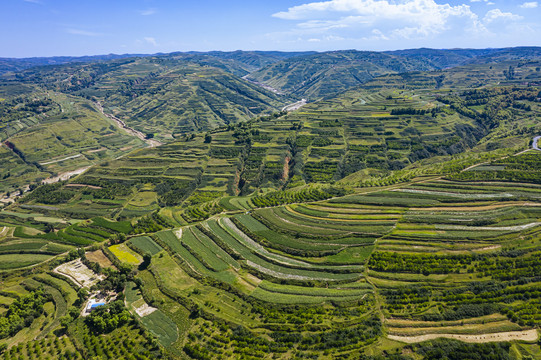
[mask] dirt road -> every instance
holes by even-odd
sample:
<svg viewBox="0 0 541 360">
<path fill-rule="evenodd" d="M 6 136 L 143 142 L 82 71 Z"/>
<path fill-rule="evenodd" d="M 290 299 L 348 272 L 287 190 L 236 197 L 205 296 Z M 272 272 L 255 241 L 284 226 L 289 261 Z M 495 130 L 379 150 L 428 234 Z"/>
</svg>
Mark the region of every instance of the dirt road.
<svg viewBox="0 0 541 360">
<path fill-rule="evenodd" d="M 40 165 L 47 165 L 63 161 L 80 157 L 83 156 L 80 154 L 76 154 L 78 155 L 69 156 L 61 159 L 53 160 L 45 162 L 40 163 Z"/>
<path fill-rule="evenodd" d="M 532 145 L 532 148 L 535 150 L 541 150 L 539 147 L 539 140 L 541 140 L 541 136 L 536 136 L 538 137 L 534 137 Z"/>
<path fill-rule="evenodd" d="M 306 99 L 303 99 L 297 102 L 286 106 L 282 108 L 282 112 L 283 111 L 289 112 L 297 110 L 308 103 Z"/>
<path fill-rule="evenodd" d="M 449 338 L 471 343 L 477 343 L 500 342 L 516 340 L 532 342 L 538 340 L 538 333 L 536 329 L 530 329 L 532 330 L 527 330 L 507 332 L 472 335 L 456 334 L 430 334 L 415 336 L 407 336 L 387 335 L 389 339 L 407 343 L 416 343 L 439 338 Z"/>
<path fill-rule="evenodd" d="M 84 172 L 91 167 L 89 166 L 85 167 L 83 167 L 75 170 L 62 173 L 54 177 L 51 177 L 46 179 L 42 181 L 42 183 L 47 184 L 51 184 L 56 182 L 61 181 L 67 180 L 73 176 L 78 175 Z"/>
</svg>

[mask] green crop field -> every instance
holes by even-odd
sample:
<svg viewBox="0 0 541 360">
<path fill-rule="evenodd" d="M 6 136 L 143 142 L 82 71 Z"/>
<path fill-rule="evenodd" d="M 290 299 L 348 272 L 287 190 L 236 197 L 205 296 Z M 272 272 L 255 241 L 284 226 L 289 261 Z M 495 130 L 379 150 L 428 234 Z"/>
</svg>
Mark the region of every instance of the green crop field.
<svg viewBox="0 0 541 360">
<path fill-rule="evenodd" d="M 321 53 L 238 52 L 182 53 L 76 62 L 63 59 L 55 66 L 30 67 L 41 60 L 0 59 L 0 192 L 4 202 L 0 214 L 0 359 L 295 359 L 432 360 L 455 354 L 461 358 L 511 360 L 541 359 L 538 334 L 541 323 L 541 154 L 531 140 L 541 135 L 540 78 L 541 52 L 536 48 L 472 50 L 410 50 L 380 53 L 352 51 Z M 292 112 L 282 108 L 302 98 L 309 102 Z M 18 72 L 4 72 L 7 63 Z M 105 304 L 87 310 L 96 301 Z"/>
<path fill-rule="evenodd" d="M 130 239 L 130 243 L 138 249 L 145 253 L 152 255 L 159 253 L 162 249 L 159 245 L 154 242 L 151 238 L 144 236 L 142 237 L 137 237 Z"/>
</svg>

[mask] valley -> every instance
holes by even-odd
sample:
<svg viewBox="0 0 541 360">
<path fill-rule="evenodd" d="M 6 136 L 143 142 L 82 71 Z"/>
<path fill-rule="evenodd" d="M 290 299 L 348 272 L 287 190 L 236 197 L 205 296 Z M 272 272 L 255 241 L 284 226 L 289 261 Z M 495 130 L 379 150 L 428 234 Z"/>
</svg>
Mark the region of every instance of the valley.
<svg viewBox="0 0 541 360">
<path fill-rule="evenodd" d="M 33 67 L 22 61 L 2 64 L 7 70 L 0 78 L 0 155 L 0 192 L 13 200 L 0 210 L 0 358 L 5 359 L 317 359 L 416 360 L 441 358 L 442 352 L 455 358 L 540 359 L 539 330 L 541 323 L 541 153 L 538 146 L 541 130 L 541 54 L 537 48 L 446 50 L 418 49 L 382 53 L 352 51 L 317 53 L 243 52 L 178 53 L 117 58 Z"/>
</svg>

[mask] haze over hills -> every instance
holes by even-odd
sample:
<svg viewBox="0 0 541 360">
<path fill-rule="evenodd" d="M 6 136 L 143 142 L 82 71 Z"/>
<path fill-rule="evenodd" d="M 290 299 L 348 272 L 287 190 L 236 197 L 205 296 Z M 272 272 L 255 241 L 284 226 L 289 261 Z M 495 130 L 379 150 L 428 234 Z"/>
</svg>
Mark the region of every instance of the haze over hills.
<svg viewBox="0 0 541 360">
<path fill-rule="evenodd" d="M 325 52 L 236 51 L 187 52 L 147 55 L 112 55 L 77 58 L 1 59 L 0 73 L 0 192 L 3 203 L 0 213 L 0 359 L 326 359 L 398 360 L 475 359 L 519 360 L 540 359 L 539 330 L 541 323 L 541 153 L 538 149 L 541 133 L 541 47 L 496 49 L 416 49 L 381 52 L 348 50 Z"/>
</svg>

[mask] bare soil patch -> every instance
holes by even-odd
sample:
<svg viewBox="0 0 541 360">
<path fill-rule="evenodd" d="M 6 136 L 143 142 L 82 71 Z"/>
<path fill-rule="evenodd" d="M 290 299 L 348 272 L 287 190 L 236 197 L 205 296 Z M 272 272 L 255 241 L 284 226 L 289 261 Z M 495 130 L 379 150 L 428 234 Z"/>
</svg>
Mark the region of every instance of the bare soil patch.
<svg viewBox="0 0 541 360">
<path fill-rule="evenodd" d="M 99 264 L 102 268 L 115 268 L 111 261 L 106 257 L 102 250 L 98 250 L 91 252 L 87 252 L 85 255 L 86 257 L 90 262 L 94 262 Z"/>
<path fill-rule="evenodd" d="M 414 336 L 407 336 L 387 335 L 389 339 L 407 343 L 416 343 L 439 338 L 445 338 L 454 339 L 470 343 L 485 343 L 492 342 L 519 341 L 535 342 L 538 338 L 538 333 L 536 329 L 530 329 L 532 330 L 527 330 L 507 332 L 472 335 L 454 334 L 429 334 Z"/>
<path fill-rule="evenodd" d="M 158 309 L 150 306 L 145 302 L 141 305 L 142 306 L 136 307 L 134 309 L 138 316 L 143 317 L 144 317 L 151 314 L 152 313 Z"/>
<path fill-rule="evenodd" d="M 54 269 L 54 272 L 65 276 L 69 278 L 81 287 L 89 288 L 101 280 L 105 278 L 103 275 L 97 275 L 85 265 L 81 261 L 81 259 L 76 259 L 76 260 L 63 264 Z"/>
</svg>

